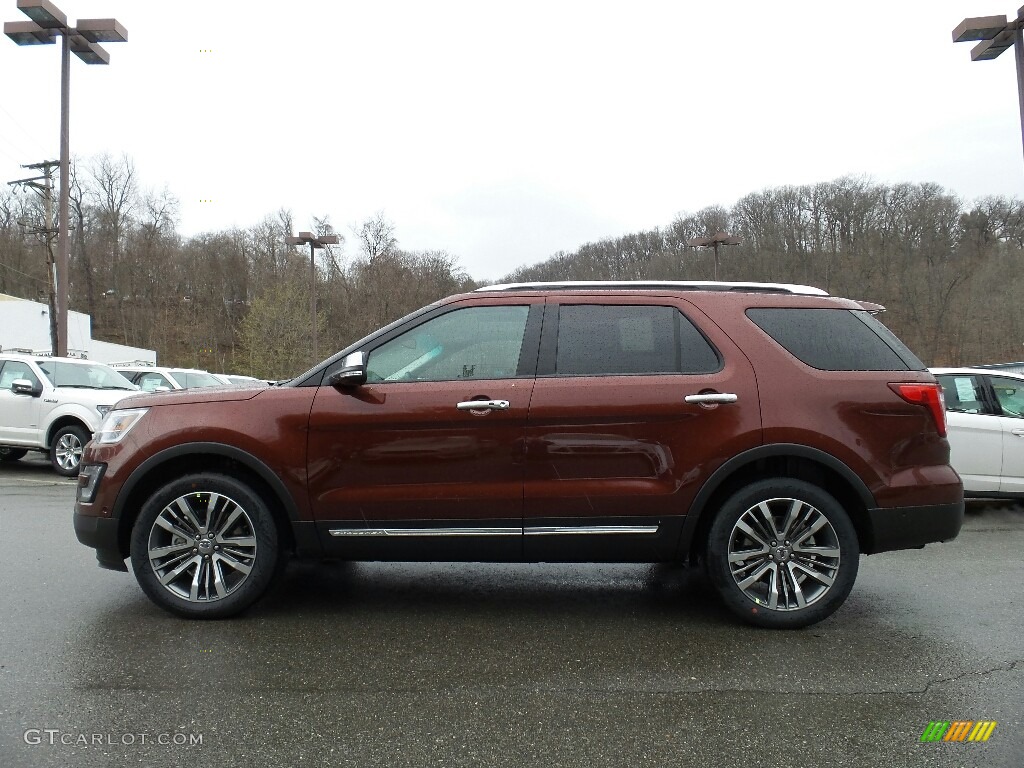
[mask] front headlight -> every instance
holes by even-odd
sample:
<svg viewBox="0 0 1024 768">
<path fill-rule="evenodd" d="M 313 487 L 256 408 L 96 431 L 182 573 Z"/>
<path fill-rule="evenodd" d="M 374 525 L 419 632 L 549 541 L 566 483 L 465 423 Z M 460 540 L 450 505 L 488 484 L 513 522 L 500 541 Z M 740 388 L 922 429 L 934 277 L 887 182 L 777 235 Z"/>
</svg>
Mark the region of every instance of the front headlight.
<svg viewBox="0 0 1024 768">
<path fill-rule="evenodd" d="M 142 417 L 146 414 L 149 408 L 136 408 L 111 411 L 107 414 L 94 436 L 94 442 L 101 445 L 108 444 L 115 444 L 121 441 Z"/>
<path fill-rule="evenodd" d="M 113 407 L 112 405 L 97 405 L 96 409 L 101 418 L 105 418 L 109 412 Z"/>
</svg>

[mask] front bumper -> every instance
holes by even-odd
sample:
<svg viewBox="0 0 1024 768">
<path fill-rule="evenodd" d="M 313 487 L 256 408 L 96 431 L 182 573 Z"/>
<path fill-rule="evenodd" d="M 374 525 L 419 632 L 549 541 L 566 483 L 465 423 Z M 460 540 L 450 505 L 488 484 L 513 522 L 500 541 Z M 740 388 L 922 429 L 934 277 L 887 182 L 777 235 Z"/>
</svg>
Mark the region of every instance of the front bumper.
<svg viewBox="0 0 1024 768">
<path fill-rule="evenodd" d="M 871 529 L 870 547 L 864 550 L 866 555 L 893 550 L 919 548 L 929 543 L 950 541 L 958 535 L 964 519 L 964 501 L 945 504 L 924 506 L 868 509 Z"/>
<path fill-rule="evenodd" d="M 81 543 L 95 549 L 98 563 L 103 568 L 126 572 L 128 569 L 125 563 L 125 557 L 120 551 L 118 540 L 118 520 L 109 518 L 82 515 L 76 512 L 73 517 L 76 536 Z"/>
</svg>

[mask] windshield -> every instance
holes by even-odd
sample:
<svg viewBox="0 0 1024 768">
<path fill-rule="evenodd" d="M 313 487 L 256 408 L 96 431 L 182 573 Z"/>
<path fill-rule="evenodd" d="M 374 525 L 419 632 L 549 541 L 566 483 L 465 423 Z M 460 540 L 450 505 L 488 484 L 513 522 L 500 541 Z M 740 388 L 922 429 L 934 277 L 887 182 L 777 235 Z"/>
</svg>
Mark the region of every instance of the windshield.
<svg viewBox="0 0 1024 768">
<path fill-rule="evenodd" d="M 83 364 L 63 362 L 56 360 L 37 361 L 36 363 L 54 387 L 63 387 L 101 389 L 136 390 L 136 386 L 119 373 L 102 364 Z"/>
<path fill-rule="evenodd" d="M 172 371 L 168 374 L 183 388 L 212 387 L 225 386 L 223 382 L 214 377 L 212 374 L 205 372 L 192 372 Z"/>
</svg>

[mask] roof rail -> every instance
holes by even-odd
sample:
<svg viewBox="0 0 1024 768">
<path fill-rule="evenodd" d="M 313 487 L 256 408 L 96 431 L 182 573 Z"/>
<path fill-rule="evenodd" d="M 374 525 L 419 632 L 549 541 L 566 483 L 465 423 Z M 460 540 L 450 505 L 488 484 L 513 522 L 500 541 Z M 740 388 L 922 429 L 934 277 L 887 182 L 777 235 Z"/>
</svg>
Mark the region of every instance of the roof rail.
<svg viewBox="0 0 1024 768">
<path fill-rule="evenodd" d="M 676 290 L 777 293 L 823 296 L 829 295 L 826 291 L 812 286 L 780 283 L 706 281 L 656 281 L 564 281 L 512 283 L 491 285 L 478 288 L 473 292 L 485 292 L 527 290 L 545 291 L 550 290 L 649 290 L 653 289 Z"/>
</svg>

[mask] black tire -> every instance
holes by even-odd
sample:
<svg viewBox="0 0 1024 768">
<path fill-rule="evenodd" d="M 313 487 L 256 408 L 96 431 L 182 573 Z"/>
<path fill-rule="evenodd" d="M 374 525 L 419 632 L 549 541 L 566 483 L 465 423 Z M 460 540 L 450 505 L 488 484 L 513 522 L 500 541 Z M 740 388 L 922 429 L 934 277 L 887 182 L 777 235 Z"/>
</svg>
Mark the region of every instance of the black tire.
<svg viewBox="0 0 1024 768">
<path fill-rule="evenodd" d="M 212 473 L 197 473 L 180 478 L 160 488 L 144 504 L 133 528 L 130 547 L 133 569 L 140 586 L 157 605 L 178 616 L 201 619 L 225 618 L 243 612 L 267 591 L 277 572 L 280 561 L 279 535 L 274 519 L 266 503 L 245 483 L 229 476 Z M 192 518 L 182 510 L 182 503 L 188 508 Z"/>
<path fill-rule="evenodd" d="M 817 486 L 795 479 L 781 478 L 756 482 L 738 491 L 723 504 L 709 531 L 707 551 L 708 574 L 727 607 L 747 622 L 769 628 L 801 628 L 824 620 L 842 605 L 852 589 L 859 565 L 859 545 L 855 529 L 846 511 L 832 496 Z M 750 555 L 730 562 L 730 555 Z M 769 524 L 766 508 L 773 522 Z"/>
<path fill-rule="evenodd" d="M 51 445 L 49 454 L 52 467 L 59 474 L 66 477 L 74 477 L 78 475 L 82 456 L 85 446 L 91 438 L 89 433 L 83 426 L 71 425 L 62 428 L 56 434 Z"/>
<path fill-rule="evenodd" d="M 28 450 L 27 449 L 0 447 L 0 462 L 14 462 L 18 461 L 28 454 Z"/>
</svg>

